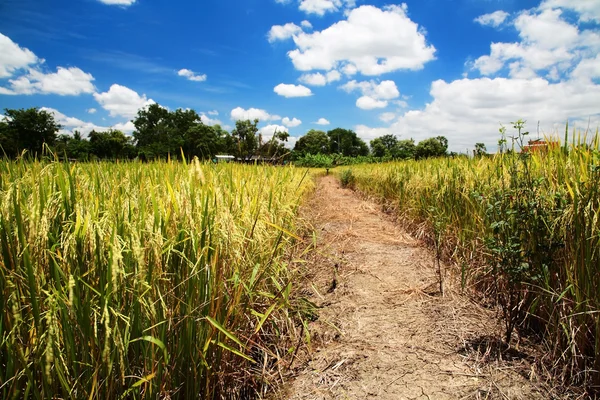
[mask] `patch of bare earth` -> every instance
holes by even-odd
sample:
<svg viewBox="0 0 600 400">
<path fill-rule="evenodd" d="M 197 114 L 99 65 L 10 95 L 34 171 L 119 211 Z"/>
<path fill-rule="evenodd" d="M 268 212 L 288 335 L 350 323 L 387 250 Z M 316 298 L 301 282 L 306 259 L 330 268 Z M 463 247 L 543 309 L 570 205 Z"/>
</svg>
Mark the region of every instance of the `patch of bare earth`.
<svg viewBox="0 0 600 400">
<path fill-rule="evenodd" d="M 535 373 L 526 354 L 516 350 L 500 352 L 495 342 L 501 329 L 495 313 L 479 306 L 460 294 L 459 286 L 448 277 L 444 296 L 440 296 L 433 253 L 403 231 L 381 211 L 377 204 L 362 199 L 350 190 L 340 188 L 334 177 L 321 178 L 306 215 L 318 232 L 317 242 L 318 254 L 310 263 L 312 271 L 312 300 L 321 307 L 318 320 L 311 324 L 312 339 L 309 352 L 299 352 L 287 388 L 276 397 L 296 400 L 377 398 L 386 399 L 540 399 L 550 397 L 535 382 Z"/>
</svg>

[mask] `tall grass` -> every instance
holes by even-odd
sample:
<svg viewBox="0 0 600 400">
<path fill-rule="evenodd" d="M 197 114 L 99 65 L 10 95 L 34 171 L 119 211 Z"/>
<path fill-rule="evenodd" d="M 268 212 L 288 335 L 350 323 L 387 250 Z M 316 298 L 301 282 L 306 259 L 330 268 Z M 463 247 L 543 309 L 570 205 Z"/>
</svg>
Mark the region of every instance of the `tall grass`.
<svg viewBox="0 0 600 400">
<path fill-rule="evenodd" d="M 0 166 L 0 305 L 0 397 L 4 399 L 85 398 L 251 398 L 263 389 L 265 373 L 274 368 L 296 341 L 294 324 L 301 323 L 303 304 L 291 298 L 292 284 L 289 250 L 294 243 L 297 208 L 311 184 L 301 171 L 289 168 L 169 163 L 75 164 L 1 161 Z"/>
<path fill-rule="evenodd" d="M 463 283 L 471 285 L 492 296 L 502 308 L 506 325 L 506 340 L 510 341 L 515 326 L 540 334 L 548 347 L 548 361 L 556 374 L 572 383 L 585 384 L 597 389 L 600 383 L 600 242 L 600 137 L 597 133 L 593 138 L 578 135 L 544 151 L 521 155 L 518 151 L 506 151 L 489 158 L 446 158 L 352 167 L 354 185 L 361 191 L 393 207 L 401 218 L 413 231 L 432 243 L 442 240 L 446 258 L 454 260 L 462 275 Z M 515 150 L 524 138 L 521 125 L 517 124 Z"/>
</svg>

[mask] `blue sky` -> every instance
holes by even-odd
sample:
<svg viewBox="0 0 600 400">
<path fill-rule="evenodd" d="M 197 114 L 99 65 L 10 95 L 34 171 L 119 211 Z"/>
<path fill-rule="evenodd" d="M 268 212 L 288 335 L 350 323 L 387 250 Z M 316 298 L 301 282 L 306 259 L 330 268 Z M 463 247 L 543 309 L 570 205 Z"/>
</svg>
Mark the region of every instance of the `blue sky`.
<svg viewBox="0 0 600 400">
<path fill-rule="evenodd" d="M 237 118 L 258 117 L 265 136 L 275 129 L 288 129 L 294 140 L 312 128 L 327 130 L 338 126 L 356 130 L 366 141 L 386 133 L 417 140 L 446 134 L 453 150 L 462 151 L 480 141 L 494 149 L 499 125 L 523 117 L 535 131 L 538 120 L 544 133 L 556 132 L 567 120 L 583 129 L 600 125 L 600 0 L 426 0 L 399 2 L 358 0 L 231 0 L 179 1 L 141 0 L 5 0 L 0 5 L 0 109 L 36 106 L 52 110 L 66 131 L 116 128 L 132 132 L 131 119 L 139 108 L 153 101 L 171 109 L 190 107 L 203 114 L 204 123 L 219 123 L 229 129 Z"/>
</svg>

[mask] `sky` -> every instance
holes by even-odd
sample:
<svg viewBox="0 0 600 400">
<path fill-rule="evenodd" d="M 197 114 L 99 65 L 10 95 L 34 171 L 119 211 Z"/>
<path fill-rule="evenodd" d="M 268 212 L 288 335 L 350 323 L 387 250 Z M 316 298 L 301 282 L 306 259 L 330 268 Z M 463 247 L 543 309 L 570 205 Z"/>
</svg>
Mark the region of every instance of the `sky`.
<svg viewBox="0 0 600 400">
<path fill-rule="evenodd" d="M 139 109 L 155 102 L 169 109 L 192 108 L 200 114 L 204 123 L 231 129 L 238 119 L 259 119 L 261 131 L 266 138 L 276 130 L 290 132 L 290 146 L 310 129 L 328 130 L 339 127 L 355 130 L 365 142 L 387 133 L 418 141 L 433 136 L 446 135 L 452 151 L 465 151 L 481 141 L 491 150 L 496 148 L 501 124 L 510 127 L 510 122 L 524 118 L 532 135 L 562 133 L 566 123 L 583 131 L 600 127 L 600 0 L 418 0 L 405 2 L 362 0 L 2 0 L 0 10 L 0 116 L 5 108 L 40 107 L 53 113 L 66 134 L 76 129 L 86 135 L 93 129 L 119 129 L 131 135 L 134 129 L 131 121 Z"/>
</svg>

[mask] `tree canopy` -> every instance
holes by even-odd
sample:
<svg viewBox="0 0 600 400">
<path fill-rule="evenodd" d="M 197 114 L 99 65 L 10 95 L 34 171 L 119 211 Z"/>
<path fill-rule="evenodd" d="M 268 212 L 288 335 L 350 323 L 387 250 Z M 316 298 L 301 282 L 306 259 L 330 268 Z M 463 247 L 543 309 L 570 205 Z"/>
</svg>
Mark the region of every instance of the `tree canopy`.
<svg viewBox="0 0 600 400">
<path fill-rule="evenodd" d="M 55 120 L 53 114 L 37 108 L 31 108 L 27 109 L 5 109 L 5 121 L 0 124 L 0 145 L 8 156 L 15 156 L 25 149 L 33 154 L 41 154 L 44 145 L 52 147 L 55 145 L 58 133 L 61 127 Z"/>
<path fill-rule="evenodd" d="M 357 135 L 354 131 L 341 128 L 337 128 L 326 132 L 330 140 L 330 149 L 331 153 L 338 153 L 344 156 L 356 157 L 357 156 L 365 156 L 369 154 L 369 149 L 366 143 L 361 139 Z"/>
<path fill-rule="evenodd" d="M 330 145 L 329 138 L 325 132 L 318 130 L 311 129 L 303 136 L 299 138 L 294 147 L 294 151 L 296 152 L 298 156 L 304 156 L 308 154 L 314 155 L 319 154 L 330 154 Z"/>
</svg>

